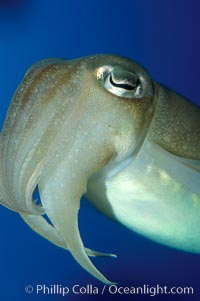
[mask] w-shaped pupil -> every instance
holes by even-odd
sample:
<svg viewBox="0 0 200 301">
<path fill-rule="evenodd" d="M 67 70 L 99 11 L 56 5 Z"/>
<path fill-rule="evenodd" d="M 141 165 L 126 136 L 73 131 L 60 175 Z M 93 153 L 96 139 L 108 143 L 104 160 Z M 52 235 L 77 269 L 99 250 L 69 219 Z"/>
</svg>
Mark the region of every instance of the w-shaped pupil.
<svg viewBox="0 0 200 301">
<path fill-rule="evenodd" d="M 134 86 L 129 85 L 125 83 L 117 83 L 113 81 L 112 75 L 110 75 L 110 83 L 114 86 L 119 88 L 123 88 L 123 89 L 131 91 L 135 89 L 136 85 Z"/>
</svg>

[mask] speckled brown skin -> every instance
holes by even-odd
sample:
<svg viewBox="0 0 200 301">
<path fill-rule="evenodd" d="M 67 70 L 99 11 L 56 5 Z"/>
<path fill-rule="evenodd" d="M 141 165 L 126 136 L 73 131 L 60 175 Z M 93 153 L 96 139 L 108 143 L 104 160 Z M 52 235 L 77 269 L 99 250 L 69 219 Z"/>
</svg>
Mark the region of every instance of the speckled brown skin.
<svg viewBox="0 0 200 301">
<path fill-rule="evenodd" d="M 181 157 L 196 160 L 200 160 L 200 109 L 191 102 L 185 99 L 174 92 L 163 86 L 155 83 L 155 89 L 157 92 L 157 105 L 149 134 L 151 139 L 156 143 L 165 149 L 174 154 Z"/>
<path fill-rule="evenodd" d="M 200 150 L 200 110 L 182 97 L 153 81 L 143 67 L 129 59 L 112 55 L 98 55 L 70 61 L 59 59 L 48 59 L 34 64 L 27 72 L 12 100 L 0 138 L 0 200 L 3 205 L 18 212 L 27 224 L 35 231 L 53 243 L 70 251 L 79 264 L 100 281 L 110 283 L 93 265 L 87 256 L 114 256 L 111 254 L 99 253 L 83 246 L 78 227 L 78 213 L 80 205 L 80 197 L 87 192 L 88 199 L 105 214 L 132 229 L 162 243 L 182 249 L 199 252 L 199 245 L 195 244 L 198 239 L 197 231 L 188 234 L 187 225 L 178 224 L 183 231 L 179 231 L 177 243 L 175 244 L 177 229 L 177 216 L 181 218 L 191 209 L 189 224 L 192 220 L 191 229 L 195 228 L 200 214 L 198 210 L 199 196 L 198 186 Z M 98 70 L 103 66 L 110 66 L 115 69 L 122 70 L 122 74 L 132 74 L 140 84 L 140 93 L 128 98 L 121 94 L 110 93 L 97 78 Z M 35 188 L 39 189 L 42 206 L 38 206 L 32 199 Z M 164 222 L 174 213 L 173 223 Z M 52 223 L 50 224 L 42 216 L 45 212 Z M 190 244 L 186 243 L 189 236 Z M 165 225 L 171 225 L 168 229 Z M 152 216 L 147 214 L 152 212 Z"/>
</svg>

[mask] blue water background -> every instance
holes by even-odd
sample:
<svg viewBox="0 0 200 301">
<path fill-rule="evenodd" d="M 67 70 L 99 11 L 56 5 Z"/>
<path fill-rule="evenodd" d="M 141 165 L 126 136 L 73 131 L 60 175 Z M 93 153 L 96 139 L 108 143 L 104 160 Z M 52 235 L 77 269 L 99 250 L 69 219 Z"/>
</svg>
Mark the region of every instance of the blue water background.
<svg viewBox="0 0 200 301">
<path fill-rule="evenodd" d="M 105 0 L 97 1 L 91 0 L 25 1 L 21 0 L 11 1 L 0 1 L 0 122 L 2 126 L 11 98 L 25 71 L 35 61 L 49 57 L 64 57 L 69 59 L 99 53 L 114 53 L 130 57 L 141 63 L 147 68 L 154 79 L 166 85 L 200 105 L 199 89 L 200 71 L 200 34 L 199 1 L 169 0 L 145 0 L 141 1 L 129 0 L 122 1 L 114 0 Z M 93 263 L 110 279 L 116 281 L 121 285 L 128 286 L 147 284 L 151 285 L 186 286 L 193 286 L 196 294 L 192 296 L 162 296 L 152 297 L 148 296 L 110 295 L 109 300 L 179 300 L 184 301 L 200 300 L 200 256 L 175 250 L 150 241 L 109 220 L 83 201 L 80 216 L 80 224 L 81 234 L 86 246 L 105 252 L 113 252 L 118 255 L 118 259 L 95 259 Z M 69 253 L 57 247 L 40 237 L 27 227 L 17 214 L 10 211 L 0 206 L 0 300 L 4 301 L 19 300 L 27 301 L 48 300 L 105 300 L 107 295 L 69 295 L 64 298 L 59 295 L 37 295 L 33 292 L 30 296 L 24 292 L 25 285 L 47 284 L 45 285 L 58 284 L 71 287 L 75 284 L 93 284 L 101 288 L 102 284 L 91 276 L 78 265 Z"/>
</svg>

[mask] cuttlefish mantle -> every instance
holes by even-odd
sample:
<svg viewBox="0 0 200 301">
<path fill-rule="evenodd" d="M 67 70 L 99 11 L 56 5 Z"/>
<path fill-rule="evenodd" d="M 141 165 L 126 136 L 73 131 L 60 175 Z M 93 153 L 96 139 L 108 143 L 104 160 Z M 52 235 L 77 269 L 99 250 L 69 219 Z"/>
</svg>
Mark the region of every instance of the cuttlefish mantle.
<svg viewBox="0 0 200 301">
<path fill-rule="evenodd" d="M 12 100 L 0 137 L 0 200 L 2 205 L 19 213 L 26 223 L 36 232 L 58 246 L 68 250 L 81 266 L 96 278 L 105 283 L 111 283 L 98 271 L 88 256 L 115 256 L 112 254 L 102 253 L 84 247 L 78 228 L 78 213 L 80 206 L 80 199 L 83 194 L 98 209 L 112 219 L 141 234 L 157 242 L 185 251 L 200 253 L 200 109 L 185 98 L 152 80 L 145 69 L 130 59 L 113 55 L 98 55 L 74 60 L 49 59 L 36 63 L 27 71 Z M 38 190 L 41 201 L 40 206 L 33 198 L 34 190 Z"/>
</svg>

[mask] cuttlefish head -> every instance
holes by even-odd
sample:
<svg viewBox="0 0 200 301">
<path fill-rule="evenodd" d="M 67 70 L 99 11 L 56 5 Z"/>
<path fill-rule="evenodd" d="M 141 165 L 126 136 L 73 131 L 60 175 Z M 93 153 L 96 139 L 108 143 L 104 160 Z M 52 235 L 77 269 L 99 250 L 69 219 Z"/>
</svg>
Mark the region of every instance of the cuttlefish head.
<svg viewBox="0 0 200 301">
<path fill-rule="evenodd" d="M 99 255 L 88 249 L 84 248 L 78 229 L 78 214 L 81 196 L 86 193 L 88 179 L 105 166 L 109 166 L 116 171 L 126 165 L 129 160 L 134 157 L 140 148 L 146 135 L 154 111 L 153 90 L 153 84 L 147 72 L 138 64 L 128 59 L 111 55 L 98 55 L 70 61 L 57 59 L 48 59 L 35 64 L 27 72 L 12 101 L 2 133 L 1 168 L 1 185 L 2 203 L 9 208 L 20 212 L 25 221 L 36 231 L 53 242 L 69 250 L 82 267 L 102 281 L 109 282 L 94 266 L 89 259 L 87 255 Z M 41 207 L 33 201 L 32 196 L 35 189 L 39 190 L 41 201 Z M 41 217 L 45 212 L 51 224 Z"/>
</svg>

